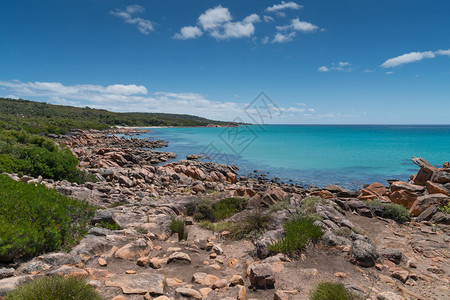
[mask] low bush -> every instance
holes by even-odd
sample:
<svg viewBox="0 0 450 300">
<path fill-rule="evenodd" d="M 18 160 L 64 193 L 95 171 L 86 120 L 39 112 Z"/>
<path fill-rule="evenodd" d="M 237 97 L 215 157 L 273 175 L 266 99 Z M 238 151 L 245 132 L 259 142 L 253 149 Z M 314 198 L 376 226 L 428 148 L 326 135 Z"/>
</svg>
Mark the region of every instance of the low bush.
<svg viewBox="0 0 450 300">
<path fill-rule="evenodd" d="M 441 205 L 440 209 L 443 213 L 448 214 L 450 214 L 450 203 L 446 204 L 448 205 L 442 206 Z"/>
<path fill-rule="evenodd" d="M 353 233 L 352 229 L 346 227 L 342 227 L 336 230 L 336 234 L 339 236 L 348 237 L 350 237 Z"/>
<path fill-rule="evenodd" d="M 63 148 L 56 145 L 52 140 L 36 135 L 30 134 L 24 131 L 2 131 L 0 134 L 0 173 L 4 172 L 9 173 L 20 173 L 29 175 L 35 177 L 41 176 L 44 178 L 58 180 L 66 180 L 81 183 L 88 181 L 93 181 L 94 177 L 77 168 L 78 163 L 77 159 L 68 148 Z"/>
<path fill-rule="evenodd" d="M 233 224 L 230 230 L 230 237 L 237 240 L 244 239 L 255 239 L 257 238 L 268 229 L 270 220 L 271 218 L 270 214 L 265 213 L 260 210 L 258 210 L 246 216 L 243 220 Z"/>
<path fill-rule="evenodd" d="M 342 283 L 320 282 L 317 287 L 310 292 L 310 299 L 313 300 L 351 300 L 362 299 L 354 294 L 346 290 L 345 286 Z"/>
<path fill-rule="evenodd" d="M 375 210 L 377 210 L 381 212 L 381 217 L 391 219 L 401 224 L 406 223 L 409 219 L 409 214 L 408 209 L 400 205 L 392 203 L 383 203 L 382 201 L 378 200 L 375 200 L 371 201 L 365 201 L 366 205 L 368 205 L 370 209 Z"/>
<path fill-rule="evenodd" d="M 306 214 L 314 214 L 315 212 L 315 205 L 318 204 L 326 204 L 326 201 L 323 199 L 319 197 L 312 196 L 306 198 L 301 201 L 301 207 L 302 211 Z"/>
<path fill-rule="evenodd" d="M 204 199 L 199 203 L 192 203 L 187 206 L 187 215 L 193 215 L 195 220 L 198 221 L 207 220 L 211 222 L 222 220 L 228 217 L 245 209 L 247 205 L 247 200 L 243 198 L 231 197 L 232 198 L 227 198 L 214 202 L 209 199 Z"/>
<path fill-rule="evenodd" d="M 270 251 L 278 253 L 291 253 L 303 249 L 310 240 L 314 240 L 318 239 L 324 235 L 320 227 L 313 224 L 314 221 L 308 218 L 304 217 L 299 218 L 293 219 L 285 223 L 283 226 L 285 234 L 279 241 L 274 241 L 269 243 L 268 247 Z"/>
<path fill-rule="evenodd" d="M 169 227 L 172 233 L 177 233 L 179 241 L 184 240 L 182 239 L 187 239 L 187 232 L 185 229 L 185 225 L 183 221 L 181 220 L 179 220 L 174 217 L 173 216 L 170 224 Z"/>
<path fill-rule="evenodd" d="M 0 261 L 13 258 L 34 256 L 43 252 L 68 249 L 78 241 L 87 231 L 87 222 L 93 217 L 95 209 L 85 201 L 80 201 L 68 198 L 42 185 L 35 185 L 15 181 L 4 175 L 0 175 Z"/>
<path fill-rule="evenodd" d="M 200 227 L 216 232 L 230 231 L 234 225 L 234 223 L 232 222 L 223 222 L 213 223 L 209 221 L 205 220 L 200 222 Z"/>
<path fill-rule="evenodd" d="M 6 300 L 100 300 L 102 299 L 97 292 L 94 287 L 90 285 L 83 279 L 72 277 L 61 277 L 44 277 L 27 284 L 18 287 L 7 296 Z"/>
</svg>

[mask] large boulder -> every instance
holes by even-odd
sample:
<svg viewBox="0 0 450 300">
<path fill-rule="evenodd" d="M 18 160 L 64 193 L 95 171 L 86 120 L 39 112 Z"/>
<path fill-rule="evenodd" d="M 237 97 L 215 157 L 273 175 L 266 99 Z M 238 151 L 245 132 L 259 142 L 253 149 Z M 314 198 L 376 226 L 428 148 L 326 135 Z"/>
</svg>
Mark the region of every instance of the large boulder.
<svg viewBox="0 0 450 300">
<path fill-rule="evenodd" d="M 262 263 L 260 264 L 255 264 L 250 266 L 250 272 L 249 276 L 250 282 L 252 286 L 265 288 L 269 287 L 273 287 L 275 283 L 275 278 L 273 269 L 271 265 L 267 263 Z"/>
<path fill-rule="evenodd" d="M 361 240 L 357 240 L 352 244 L 351 256 L 350 261 L 361 266 L 366 267 L 371 267 L 375 266 L 375 263 L 379 257 L 379 254 L 376 249 L 373 245 L 367 242 Z"/>
<path fill-rule="evenodd" d="M 388 191 L 381 183 L 375 182 L 364 189 L 358 197 L 358 199 L 363 200 L 371 200 L 378 199 L 382 198 L 388 194 Z"/>
<path fill-rule="evenodd" d="M 152 243 L 149 241 L 144 240 L 146 239 L 139 239 L 135 241 L 128 244 L 117 250 L 117 252 L 113 255 L 117 258 L 122 259 L 137 259 L 144 256 L 148 255 L 152 247 Z"/>
<path fill-rule="evenodd" d="M 431 206 L 441 206 L 446 205 L 450 202 L 450 197 L 446 195 L 442 194 L 433 194 L 429 195 L 425 195 L 417 198 L 415 202 L 411 207 L 409 211 L 409 214 L 413 216 L 417 216 L 421 214 L 427 208 Z"/>
<path fill-rule="evenodd" d="M 407 190 L 397 190 L 399 191 L 394 191 L 390 196 L 390 200 L 394 203 L 401 205 L 407 208 L 409 208 L 414 204 L 418 197 L 419 196 L 415 193 Z"/>
<path fill-rule="evenodd" d="M 450 182 L 450 169 L 443 169 L 445 170 L 441 170 L 434 172 L 431 178 L 431 181 L 437 183 L 445 184 Z"/>
<path fill-rule="evenodd" d="M 433 173 L 434 172 L 438 170 L 423 158 L 418 158 L 413 156 L 412 161 L 420 167 L 420 169 L 416 175 L 415 175 L 413 180 L 414 184 L 424 186 L 428 180 L 430 180 Z"/>
<path fill-rule="evenodd" d="M 404 190 L 414 193 L 421 193 L 425 191 L 425 189 L 423 186 L 411 184 L 404 182 L 400 181 L 396 181 L 391 184 L 390 187 L 391 192 L 399 191 Z"/>
<path fill-rule="evenodd" d="M 439 183 L 431 182 L 433 181 L 427 181 L 426 183 L 426 187 L 429 194 L 443 194 L 449 196 L 450 196 L 450 191 L 443 185 Z"/>
</svg>

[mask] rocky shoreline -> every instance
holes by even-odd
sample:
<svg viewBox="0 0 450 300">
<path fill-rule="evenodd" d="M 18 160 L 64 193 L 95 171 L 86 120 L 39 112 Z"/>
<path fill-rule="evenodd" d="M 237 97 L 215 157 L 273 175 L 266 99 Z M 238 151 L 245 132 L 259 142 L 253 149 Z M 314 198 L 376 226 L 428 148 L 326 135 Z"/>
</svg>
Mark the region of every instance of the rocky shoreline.
<svg viewBox="0 0 450 300">
<path fill-rule="evenodd" d="M 166 141 L 120 137 L 116 134 L 141 134 L 142 130 L 121 128 L 109 131 L 73 131 L 70 135 L 53 137 L 68 146 L 80 161 L 80 167 L 96 178 L 95 182 L 76 184 L 10 174 L 10 178 L 30 183 L 41 183 L 69 197 L 86 200 L 101 208 L 91 222 L 93 226 L 81 242 L 68 253 L 53 253 L 40 256 L 28 261 L 17 260 L 0 266 L 0 297 L 22 283 L 44 275 L 85 276 L 105 299 L 182 299 L 189 297 L 200 299 L 308 299 L 308 292 L 317 283 L 324 280 L 342 282 L 351 290 L 372 299 L 446 299 L 449 293 L 450 216 L 438 208 L 449 204 L 450 196 L 450 169 L 448 162 L 437 169 L 421 158 L 412 158 L 420 168 L 410 182 L 390 181 L 388 187 L 376 182 L 358 191 L 350 191 L 334 185 L 329 185 L 323 189 L 265 180 L 263 176 L 247 177 L 237 175 L 236 167 L 201 161 L 195 156 L 162 165 L 177 156 L 173 153 L 153 150 L 168 146 Z M 203 228 L 186 214 L 188 206 L 205 198 L 216 201 L 230 197 L 241 197 L 248 200 L 247 208 L 227 219 L 235 223 L 256 211 L 266 211 L 277 204 L 286 202 L 286 206 L 273 213 L 268 230 L 254 241 L 234 241 L 227 238 L 228 232 L 213 232 Z M 310 245 L 297 257 L 271 254 L 267 247 L 268 243 L 283 236 L 283 223 L 298 213 L 304 204 L 303 200 L 311 196 L 322 198 L 311 209 L 321 218 L 315 222 L 325 233 L 319 243 Z M 412 219 L 404 226 L 386 218 L 385 206 L 370 206 L 367 201 L 378 199 L 383 203 L 396 203 L 408 208 Z M 173 217 L 185 222 L 189 234 L 187 240 L 179 241 L 169 228 Z M 117 225 L 118 231 L 94 226 L 102 222 Z"/>
</svg>

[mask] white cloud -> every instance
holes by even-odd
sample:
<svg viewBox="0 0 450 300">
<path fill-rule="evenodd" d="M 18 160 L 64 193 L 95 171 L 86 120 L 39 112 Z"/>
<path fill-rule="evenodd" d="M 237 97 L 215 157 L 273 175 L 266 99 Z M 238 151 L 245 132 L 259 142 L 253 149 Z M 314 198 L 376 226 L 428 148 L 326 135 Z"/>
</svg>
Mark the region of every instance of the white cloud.
<svg viewBox="0 0 450 300">
<path fill-rule="evenodd" d="M 237 116 L 241 116 L 245 115 L 244 110 L 248 106 L 244 103 L 226 101 L 217 101 L 209 99 L 204 95 L 197 93 L 180 93 L 159 91 L 149 95 L 146 87 L 132 84 L 132 85 L 117 84 L 106 86 L 86 84 L 66 85 L 56 82 L 23 82 L 16 80 L 12 81 L 0 81 L 0 91 L 5 92 L 5 95 L 12 95 L 26 99 L 32 97 L 49 103 L 82 107 L 86 106 L 120 112 L 156 112 L 186 114 L 196 115 L 212 119 L 223 120 L 232 120 Z M 279 110 L 292 113 L 315 113 L 314 108 L 308 108 L 302 103 L 296 105 L 302 107 L 289 107 L 287 108 L 279 107 Z M 282 119 L 278 120 L 283 123 Z"/>
<path fill-rule="evenodd" d="M 299 31 L 305 33 L 309 32 L 313 32 L 319 29 L 319 27 L 311 23 L 303 21 L 301 21 L 297 18 L 291 20 L 291 24 L 289 25 L 280 26 L 276 26 L 276 29 L 280 31 L 291 30 Z"/>
<path fill-rule="evenodd" d="M 276 4 L 270 7 L 266 8 L 266 11 L 271 12 L 277 12 L 281 10 L 290 9 L 299 10 L 302 6 L 292 1 L 288 2 L 283 1 L 279 4 Z"/>
<path fill-rule="evenodd" d="M 412 52 L 395 57 L 387 60 L 382 64 L 381 63 L 381 67 L 386 68 L 390 68 L 400 66 L 404 64 L 416 62 L 420 61 L 424 59 L 429 59 L 434 58 L 438 55 L 443 55 L 450 56 L 450 49 L 446 50 L 429 51 L 419 52 Z"/>
<path fill-rule="evenodd" d="M 223 7 L 220 5 L 214 8 L 210 9 L 209 9 L 204 13 L 200 15 L 198 19 L 198 23 L 202 26 L 204 30 L 213 30 L 227 22 L 231 21 L 232 19 L 231 15 L 228 9 Z"/>
<path fill-rule="evenodd" d="M 261 42 L 264 44 L 268 44 L 270 39 L 269 36 L 265 36 L 265 37 L 261 39 Z"/>
<path fill-rule="evenodd" d="M 320 72 L 339 71 L 344 71 L 349 72 L 353 70 L 350 63 L 341 61 L 342 62 L 334 63 L 333 63 L 329 66 L 322 66 L 318 68 L 319 73 Z"/>
<path fill-rule="evenodd" d="M 263 16 L 263 20 L 265 23 L 269 23 L 274 21 L 274 18 L 270 16 L 265 15 Z"/>
<path fill-rule="evenodd" d="M 200 27 L 211 36 L 219 40 L 234 38 L 250 37 L 254 34 L 255 30 L 254 24 L 261 21 L 260 17 L 256 14 L 252 14 L 248 16 L 241 21 L 236 22 L 232 22 L 232 17 L 229 9 L 220 5 L 218 6 L 207 10 L 202 14 L 199 17 L 197 22 Z M 185 26 L 174 37 L 180 39 L 198 38 L 203 33 L 199 27 L 195 26 Z"/>
<path fill-rule="evenodd" d="M 287 42 L 292 41 L 296 34 L 295 32 L 292 32 L 287 34 L 277 33 L 272 41 L 272 43 L 283 43 Z"/>
<path fill-rule="evenodd" d="M 121 10 L 117 9 L 110 11 L 110 14 L 119 18 L 123 19 L 125 23 L 131 24 L 135 24 L 140 32 L 146 35 L 150 33 L 150 32 L 155 30 L 154 29 L 153 23 L 149 20 L 144 19 L 137 17 L 133 17 L 132 15 L 136 13 L 141 13 L 145 11 L 145 8 L 139 5 L 129 5 L 131 6 L 127 6 L 125 10 Z"/>
<path fill-rule="evenodd" d="M 182 28 L 181 27 L 180 33 L 176 33 L 174 36 L 174 38 L 178 39 L 182 39 L 182 40 L 198 38 L 198 37 L 202 36 L 203 33 L 200 28 L 199 28 L 195 26 L 186 26 Z"/>
</svg>

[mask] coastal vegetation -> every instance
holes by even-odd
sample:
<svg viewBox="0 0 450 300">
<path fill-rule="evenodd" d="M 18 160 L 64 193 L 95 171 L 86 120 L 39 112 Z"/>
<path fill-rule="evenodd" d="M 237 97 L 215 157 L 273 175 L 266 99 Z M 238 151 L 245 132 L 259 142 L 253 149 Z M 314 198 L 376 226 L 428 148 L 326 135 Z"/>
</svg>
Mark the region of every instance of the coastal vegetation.
<svg viewBox="0 0 450 300">
<path fill-rule="evenodd" d="M 310 300 L 351 300 L 362 299 L 355 294 L 348 291 L 342 283 L 322 282 L 317 285 L 317 287 L 311 291 L 310 296 Z"/>
<path fill-rule="evenodd" d="M 195 116 L 187 115 L 159 113 L 118 113 L 100 109 L 95 109 L 87 107 L 82 108 L 69 106 L 55 105 L 39 102 L 18 99 L 0 98 L 0 129 L 7 130 L 23 130 L 30 133 L 37 134 L 65 134 L 72 129 L 96 129 L 100 130 L 107 129 L 113 126 L 132 126 L 137 127 L 160 126 L 206 126 L 210 124 L 215 125 L 226 125 L 226 122 L 215 121 Z"/>
<path fill-rule="evenodd" d="M 6 300 L 100 300 L 102 299 L 96 291 L 94 286 L 88 284 L 85 279 L 74 277 L 51 276 L 41 278 L 27 284 L 21 286 L 16 289 L 7 296 Z"/>
<path fill-rule="evenodd" d="M 409 214 L 408 209 L 401 205 L 393 203 L 385 203 L 379 200 L 375 200 L 371 201 L 366 201 L 366 205 L 372 210 L 377 210 L 381 212 L 381 216 L 385 218 L 391 219 L 397 222 L 398 223 L 402 224 L 406 223 L 409 219 Z"/>
<path fill-rule="evenodd" d="M 203 199 L 198 203 L 191 203 L 187 208 L 187 214 L 194 217 L 195 221 L 202 221 L 206 220 L 212 222 L 222 220 L 228 217 L 245 209 L 247 205 L 247 199 L 243 198 L 235 197 L 231 197 L 220 200 L 216 202 L 210 199 Z"/>
<path fill-rule="evenodd" d="M 0 219 L 0 261 L 6 261 L 13 258 L 30 257 L 46 252 L 61 249 L 66 250 L 78 242 L 81 237 L 88 231 L 86 227 L 88 220 L 94 215 L 94 208 L 85 201 L 73 200 L 58 193 L 53 189 L 49 189 L 40 184 L 35 185 L 12 180 L 6 175 L 0 175 Z"/>
<path fill-rule="evenodd" d="M 309 241 L 313 241 L 318 239 L 322 237 L 324 233 L 319 226 L 313 225 L 314 221 L 308 218 L 304 217 L 295 218 L 286 222 L 283 226 L 285 234 L 280 240 L 276 241 L 272 241 L 268 246 L 269 250 L 276 253 L 292 253 L 298 251 L 302 249 L 307 245 Z"/>
<path fill-rule="evenodd" d="M 41 176 L 44 178 L 58 180 L 66 180 L 80 183 L 92 180 L 86 172 L 77 168 L 78 160 L 68 148 L 59 146 L 49 139 L 38 135 L 27 133 L 26 131 L 2 130 L 0 133 L 0 172 L 25 174 L 35 177 Z"/>
</svg>

